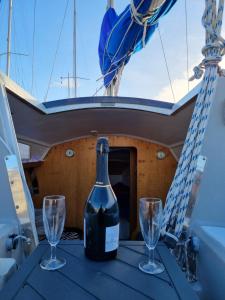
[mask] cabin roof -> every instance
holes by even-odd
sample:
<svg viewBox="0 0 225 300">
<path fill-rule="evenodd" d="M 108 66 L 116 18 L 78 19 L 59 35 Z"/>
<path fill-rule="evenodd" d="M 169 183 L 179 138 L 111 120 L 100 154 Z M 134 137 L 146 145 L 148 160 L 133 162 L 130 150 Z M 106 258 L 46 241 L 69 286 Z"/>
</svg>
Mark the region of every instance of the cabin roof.
<svg viewBox="0 0 225 300">
<path fill-rule="evenodd" d="M 196 88 L 179 102 L 175 104 L 161 101 L 124 97 L 87 97 L 72 99 L 64 99 L 41 103 L 35 99 L 6 76 L 0 73 L 0 80 L 5 84 L 16 132 L 19 139 L 31 141 L 48 146 L 50 146 L 74 139 L 89 136 L 95 133 L 103 135 L 109 135 L 111 134 L 132 136 L 153 141 L 171 147 L 172 145 L 182 143 L 185 138 L 192 113 L 195 100 L 198 93 L 199 87 Z"/>
<path fill-rule="evenodd" d="M 76 98 L 62 99 L 53 101 L 45 102 L 43 104 L 46 109 L 60 107 L 65 107 L 69 105 L 95 104 L 100 103 L 109 105 L 113 106 L 116 104 L 140 105 L 148 107 L 153 107 L 167 109 L 172 109 L 174 105 L 173 103 L 162 101 L 157 101 L 149 99 L 136 98 L 124 97 L 107 96 L 103 96 L 101 97 L 98 96 L 94 97 L 88 97 Z"/>
</svg>

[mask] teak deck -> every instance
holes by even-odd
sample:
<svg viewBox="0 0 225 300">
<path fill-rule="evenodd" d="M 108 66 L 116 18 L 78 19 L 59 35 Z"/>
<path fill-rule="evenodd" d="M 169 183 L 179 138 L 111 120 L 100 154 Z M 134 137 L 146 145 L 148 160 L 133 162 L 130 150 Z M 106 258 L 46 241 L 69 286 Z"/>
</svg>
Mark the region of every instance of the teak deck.
<svg viewBox="0 0 225 300">
<path fill-rule="evenodd" d="M 0 295 L 0 299 L 5 300 L 12 299 L 21 300 L 60 299 L 67 300 L 74 299 L 85 300 L 97 299 L 118 300 L 122 299 L 137 300 L 147 299 L 162 300 L 197 300 L 197 297 L 188 284 L 183 274 L 179 269 L 175 261 L 164 244 L 160 243 L 157 245 L 156 256 L 164 263 L 166 271 L 161 274 L 154 276 L 143 273 L 138 268 L 139 263 L 147 253 L 143 242 L 130 241 L 126 242 L 121 242 L 116 260 L 104 262 L 94 262 L 89 260 L 84 256 L 83 245 L 83 241 L 62 241 L 58 246 L 57 255 L 66 258 L 67 262 L 66 266 L 57 271 L 45 271 L 40 268 L 39 264 L 42 258 L 49 255 L 49 245 L 45 242 L 40 244 L 34 252 L 25 262 L 21 268 L 6 285 Z"/>
</svg>

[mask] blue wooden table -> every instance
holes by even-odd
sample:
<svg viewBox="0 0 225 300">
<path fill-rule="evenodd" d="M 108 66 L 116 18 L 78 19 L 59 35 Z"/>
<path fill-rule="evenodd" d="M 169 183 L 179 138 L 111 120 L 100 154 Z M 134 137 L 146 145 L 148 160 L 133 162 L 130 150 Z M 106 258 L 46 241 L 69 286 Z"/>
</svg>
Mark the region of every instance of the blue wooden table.
<svg viewBox="0 0 225 300">
<path fill-rule="evenodd" d="M 65 258 L 67 262 L 66 266 L 57 271 L 45 271 L 40 268 L 39 264 L 42 258 L 49 255 L 49 245 L 45 242 L 41 243 L 38 247 L 22 266 L 10 280 L 0 294 L 0 300 L 14 299 L 19 300 L 38 300 L 42 299 L 63 300 L 77 299 L 80 300 L 104 299 L 109 300 L 140 300 L 144 299 L 165 300 L 197 300 L 197 297 L 188 284 L 183 273 L 179 269 L 174 258 L 163 243 L 158 243 L 156 254 L 157 258 L 161 260 L 165 266 L 165 270 L 162 274 L 154 276 L 143 273 L 138 268 L 138 264 L 147 254 L 146 248 L 143 242 L 129 241 L 120 243 L 117 259 L 105 262 L 94 262 L 89 260 L 84 256 L 83 245 L 82 241 L 75 240 L 73 241 L 62 241 L 58 246 L 57 255 Z"/>
</svg>

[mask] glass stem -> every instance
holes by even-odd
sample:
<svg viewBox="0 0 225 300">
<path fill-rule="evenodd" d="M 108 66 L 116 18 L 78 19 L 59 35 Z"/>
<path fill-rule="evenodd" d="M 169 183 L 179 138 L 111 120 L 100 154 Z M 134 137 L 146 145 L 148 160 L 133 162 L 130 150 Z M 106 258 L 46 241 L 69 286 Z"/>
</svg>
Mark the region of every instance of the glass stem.
<svg viewBox="0 0 225 300">
<path fill-rule="evenodd" d="M 153 249 L 149 249 L 149 264 L 154 264 L 154 247 Z"/>
<path fill-rule="evenodd" d="M 51 245 L 51 260 L 56 260 L 56 246 L 55 245 Z"/>
</svg>

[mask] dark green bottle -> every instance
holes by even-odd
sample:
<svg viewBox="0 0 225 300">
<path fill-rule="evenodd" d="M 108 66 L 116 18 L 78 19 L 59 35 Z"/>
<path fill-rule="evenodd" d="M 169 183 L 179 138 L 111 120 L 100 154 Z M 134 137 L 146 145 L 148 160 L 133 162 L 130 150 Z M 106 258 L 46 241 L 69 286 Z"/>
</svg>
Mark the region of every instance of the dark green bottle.
<svg viewBox="0 0 225 300">
<path fill-rule="evenodd" d="M 84 241 L 85 255 L 89 258 L 95 260 L 105 260 L 112 259 L 116 257 L 119 240 L 119 210 L 117 200 L 110 183 L 108 172 L 108 157 L 109 149 L 108 138 L 102 137 L 97 140 L 96 150 L 97 154 L 96 175 L 96 182 L 92 189 L 85 205 L 84 218 Z"/>
</svg>

